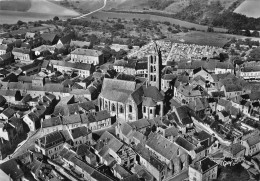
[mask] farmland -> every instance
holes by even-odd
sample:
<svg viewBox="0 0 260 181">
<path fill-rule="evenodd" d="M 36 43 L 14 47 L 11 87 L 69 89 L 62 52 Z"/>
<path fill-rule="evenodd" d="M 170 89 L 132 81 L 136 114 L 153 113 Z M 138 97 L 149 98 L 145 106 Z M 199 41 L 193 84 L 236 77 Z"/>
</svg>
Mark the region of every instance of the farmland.
<svg viewBox="0 0 260 181">
<path fill-rule="evenodd" d="M 260 1 L 258 0 L 247 0 L 243 2 L 240 6 L 236 8 L 234 12 L 245 15 L 249 17 L 259 18 L 260 16 Z"/>
<path fill-rule="evenodd" d="M 0 1 L 0 7 L 4 8 L 4 12 L 0 10 L 0 24 L 6 23 L 10 24 L 15 23 L 19 20 L 25 21 L 26 22 L 31 21 L 46 20 L 51 19 L 55 16 L 66 17 L 76 16 L 80 15 L 77 12 L 63 7 L 52 3 L 46 0 L 15 0 L 11 1 Z M 3 7 L 2 4 L 2 3 L 6 5 Z"/>
<path fill-rule="evenodd" d="M 29 12 L 36 13 L 40 13 L 52 15 L 57 16 L 78 16 L 79 14 L 78 12 L 68 9 L 50 2 L 46 0 L 31 0 L 32 7 L 27 11 Z"/>
<path fill-rule="evenodd" d="M 207 30 L 208 27 L 206 26 L 200 25 L 193 23 L 188 22 L 172 18 L 165 17 L 153 15 L 146 14 L 128 13 L 109 12 L 98 12 L 91 15 L 99 19 L 103 19 L 104 20 L 109 18 L 111 19 L 120 17 L 121 19 L 132 20 L 133 18 L 138 19 L 143 19 L 141 20 L 147 19 L 155 21 L 165 22 L 166 21 L 176 25 L 182 26 L 188 28 L 195 28 L 198 30 L 203 30 L 203 31 Z M 226 31 L 226 29 L 220 28 L 215 28 L 215 31 L 224 32 Z M 92 17 L 87 17 L 87 19 L 90 19 Z"/>
<path fill-rule="evenodd" d="M 13 0 L 0 0 L 0 10 L 6 10 L 19 11 L 23 12 L 28 11 L 31 7 L 31 0 L 19 0 L 21 1 Z"/>
</svg>

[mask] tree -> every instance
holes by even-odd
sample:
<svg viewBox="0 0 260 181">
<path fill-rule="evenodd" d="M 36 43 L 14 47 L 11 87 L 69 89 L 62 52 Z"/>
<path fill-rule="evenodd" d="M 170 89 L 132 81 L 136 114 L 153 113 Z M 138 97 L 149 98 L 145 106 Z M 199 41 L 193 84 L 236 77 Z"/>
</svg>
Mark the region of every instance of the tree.
<svg viewBox="0 0 260 181">
<path fill-rule="evenodd" d="M 214 28 L 210 26 L 209 26 L 207 30 L 207 32 L 214 32 Z"/>
<path fill-rule="evenodd" d="M 21 26 L 22 24 L 23 26 L 24 22 L 20 20 L 18 20 L 17 25 Z"/>
<path fill-rule="evenodd" d="M 58 21 L 59 19 L 58 15 L 57 17 L 56 15 L 53 19 L 53 21 Z"/>
<path fill-rule="evenodd" d="M 116 59 L 120 59 L 119 60 L 124 58 L 127 54 L 127 52 L 125 50 L 121 49 L 116 53 L 116 56 L 115 54 Z"/>
<path fill-rule="evenodd" d="M 251 36 L 255 37 L 259 37 L 260 36 L 258 30 L 257 32 L 256 30 L 252 32 Z"/>
<path fill-rule="evenodd" d="M 251 36 L 251 34 L 250 30 L 246 29 L 248 30 L 245 30 L 244 35 L 247 36 Z"/>
<path fill-rule="evenodd" d="M 255 49 L 254 49 L 250 52 L 248 60 L 251 61 L 260 61 L 260 47 L 259 47 Z"/>
</svg>

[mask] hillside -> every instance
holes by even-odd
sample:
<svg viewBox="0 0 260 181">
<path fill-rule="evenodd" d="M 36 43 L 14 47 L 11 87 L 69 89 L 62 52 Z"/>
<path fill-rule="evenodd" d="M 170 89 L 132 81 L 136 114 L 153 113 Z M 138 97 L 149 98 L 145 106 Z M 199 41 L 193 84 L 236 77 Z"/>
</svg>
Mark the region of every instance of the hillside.
<svg viewBox="0 0 260 181">
<path fill-rule="evenodd" d="M 16 0 L 0 0 L 0 10 L 5 10 L 16 11 L 20 11 L 24 12 L 29 10 L 31 7 L 31 0 L 18 0 L 20 1 Z"/>
<path fill-rule="evenodd" d="M 79 13 L 61 6 L 55 4 L 47 0 L 0 0 L 0 10 L 16 11 L 32 13 L 38 13 L 51 15 L 60 16 L 77 16 L 80 14 Z"/>
<path fill-rule="evenodd" d="M 245 1 L 244 1 L 241 5 L 236 8 L 234 12 L 245 15 L 248 17 L 260 18 L 260 0 L 247 0 Z"/>
</svg>

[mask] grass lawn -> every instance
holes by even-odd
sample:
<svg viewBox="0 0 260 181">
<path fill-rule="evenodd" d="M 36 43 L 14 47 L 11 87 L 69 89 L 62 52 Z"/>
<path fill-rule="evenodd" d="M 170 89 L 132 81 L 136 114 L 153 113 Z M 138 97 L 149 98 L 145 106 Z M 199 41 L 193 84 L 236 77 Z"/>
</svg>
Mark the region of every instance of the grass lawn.
<svg viewBox="0 0 260 181">
<path fill-rule="evenodd" d="M 237 165 L 230 167 L 231 166 L 224 167 L 220 167 L 219 171 L 219 175 L 217 181 L 247 181 L 251 178 L 250 177 L 248 173 L 241 165 L 242 164 L 237 164 Z"/>
</svg>

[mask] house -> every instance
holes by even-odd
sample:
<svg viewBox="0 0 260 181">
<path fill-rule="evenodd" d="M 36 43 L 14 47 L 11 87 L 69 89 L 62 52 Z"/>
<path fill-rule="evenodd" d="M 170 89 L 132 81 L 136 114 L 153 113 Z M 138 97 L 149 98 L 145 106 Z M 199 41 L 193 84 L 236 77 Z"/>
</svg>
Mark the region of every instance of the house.
<svg viewBox="0 0 260 181">
<path fill-rule="evenodd" d="M 166 164 L 169 170 L 167 170 L 173 174 L 171 175 L 175 175 L 188 168 L 189 162 L 189 157 L 187 153 L 180 147 L 176 144 L 165 138 L 161 135 L 157 133 L 150 133 L 146 144 L 145 147 L 151 152 L 162 162 Z"/>
<path fill-rule="evenodd" d="M 226 84 L 228 85 L 224 85 L 221 87 L 221 91 L 224 91 L 226 99 L 227 98 L 234 98 L 240 95 L 242 95 L 243 92 L 242 87 L 238 86 L 240 85 L 230 84 Z"/>
<path fill-rule="evenodd" d="M 173 82 L 176 78 L 176 75 L 170 74 L 166 74 L 162 76 L 161 87 L 162 91 L 166 92 L 168 89 L 173 89 Z"/>
<path fill-rule="evenodd" d="M 125 168 L 118 164 L 116 164 L 112 167 L 112 171 L 115 177 L 119 178 L 120 180 L 128 177 L 131 175 Z"/>
<path fill-rule="evenodd" d="M 8 156 L 9 150 L 11 147 L 10 141 L 6 140 L 1 137 L 0 140 L 0 160 L 3 160 Z M 1 177 L 0 175 L 0 180 L 2 175 L 0 172 Z"/>
<path fill-rule="evenodd" d="M 0 72 L 0 79 L 3 78 L 7 77 L 10 73 L 9 71 L 5 69 L 1 69 Z"/>
<path fill-rule="evenodd" d="M 73 38 L 75 38 L 75 34 L 74 33 L 70 33 L 64 36 L 59 39 L 56 45 L 57 48 L 61 48 L 65 45 L 69 45 Z"/>
<path fill-rule="evenodd" d="M 32 63 L 32 60 L 33 56 L 32 58 L 31 50 L 26 48 L 13 48 L 12 53 L 14 56 L 15 61 L 17 62 L 28 63 Z"/>
<path fill-rule="evenodd" d="M 88 48 L 90 46 L 91 42 L 81 41 L 76 41 L 72 40 L 70 43 L 70 47 L 84 48 Z"/>
<path fill-rule="evenodd" d="M 135 75 L 140 77 L 144 77 L 146 78 L 148 74 L 148 67 L 147 69 L 148 64 L 147 61 L 138 60 L 132 59 L 126 61 L 124 60 L 115 60 L 113 66 L 116 71 L 120 73 L 124 73 L 130 75 Z"/>
<path fill-rule="evenodd" d="M 0 115 L 0 119 L 6 120 L 10 119 L 15 113 L 15 109 L 14 111 L 12 108 L 8 108 L 4 110 Z"/>
<path fill-rule="evenodd" d="M 92 64 L 80 63 L 74 63 L 62 61 L 56 60 L 50 60 L 50 64 L 54 69 L 55 70 L 66 73 L 70 73 L 75 72 L 80 76 L 84 78 L 85 78 L 91 75 L 94 71 L 94 66 L 93 68 Z"/>
<path fill-rule="evenodd" d="M 246 148 L 245 155 L 247 156 L 251 156 L 256 154 L 260 152 L 260 136 L 258 132 L 255 132 L 257 133 L 250 136 L 251 137 L 241 140 L 241 144 Z"/>
<path fill-rule="evenodd" d="M 63 130 L 63 126 L 61 117 L 57 116 L 59 117 L 53 117 L 46 119 L 42 120 L 41 123 L 41 130 L 44 135 L 57 131 L 59 131 Z"/>
<path fill-rule="evenodd" d="M 246 80 L 252 81 L 256 81 L 260 79 L 260 66 L 258 65 L 256 66 L 250 66 L 250 67 L 248 66 L 242 67 L 240 71 L 240 76 L 244 78 Z"/>
<path fill-rule="evenodd" d="M 220 147 L 221 150 L 223 150 L 223 153 L 224 157 L 228 157 L 236 160 L 240 160 L 244 158 L 246 150 L 246 148 L 238 142 L 239 143 L 234 143 L 228 146 L 222 145 Z"/>
<path fill-rule="evenodd" d="M 161 181 L 167 178 L 168 177 L 172 176 L 171 172 L 168 172 L 166 164 L 158 159 L 150 153 L 148 149 L 144 146 L 140 144 L 139 144 L 135 147 L 135 151 L 137 152 L 139 160 L 139 164 L 143 166 L 157 181 Z"/>
<path fill-rule="evenodd" d="M 40 119 L 35 113 L 31 112 L 28 114 L 27 114 L 23 117 L 23 121 L 27 124 L 31 132 L 32 131 L 36 131 L 39 127 L 40 129 Z"/>
<path fill-rule="evenodd" d="M 104 59 L 103 54 L 101 51 L 89 49 L 77 48 L 69 54 L 71 54 L 71 61 L 75 63 L 76 62 L 91 64 L 96 65 L 102 65 L 104 63 Z"/>
<path fill-rule="evenodd" d="M 41 68 L 41 65 L 36 63 L 31 63 L 33 64 L 28 64 L 23 66 L 18 69 L 19 71 L 20 69 L 21 73 L 28 76 L 36 74 L 39 72 L 40 72 Z"/>
<path fill-rule="evenodd" d="M 60 38 L 56 35 L 58 34 L 48 33 L 44 33 L 42 34 L 41 35 L 42 40 L 43 38 L 43 43 L 49 45 L 53 45 L 57 43 L 59 39 Z"/>
<path fill-rule="evenodd" d="M 230 116 L 228 112 L 224 110 L 221 111 L 217 113 L 218 117 L 221 121 L 225 123 L 229 121 L 229 116 Z"/>
<path fill-rule="evenodd" d="M 60 151 L 62 150 L 64 142 L 64 138 L 60 131 L 56 131 L 55 132 L 48 134 L 40 138 L 35 141 L 35 150 L 52 159 L 58 157 Z"/>
<path fill-rule="evenodd" d="M 195 101 L 195 99 L 200 98 L 202 98 L 207 95 L 206 91 L 202 86 L 198 85 L 188 85 L 180 84 L 176 86 L 174 86 L 174 96 L 180 103 L 184 104 L 188 104 L 190 102 Z"/>
<path fill-rule="evenodd" d="M 25 37 L 25 39 L 34 39 L 36 35 L 36 33 L 28 32 L 26 32 Z"/>
<path fill-rule="evenodd" d="M 211 75 L 205 68 L 201 67 L 194 69 L 192 73 L 192 77 L 194 78 L 198 76 L 200 76 L 205 79 L 205 80 L 209 82 L 213 82 L 214 81 Z"/>
<path fill-rule="evenodd" d="M 9 52 L 8 53 L 0 55 L 0 65 L 7 65 L 13 63 L 14 59 L 12 54 L 13 53 Z"/>
<path fill-rule="evenodd" d="M 24 180 L 25 178 L 25 174 L 22 169 L 20 163 L 15 159 L 11 159 L 4 162 L 1 164 L 0 165 L 0 172 L 1 176 L 0 178 L 4 180 L 14 180 L 12 181 L 19 180 Z"/>
<path fill-rule="evenodd" d="M 90 144 L 92 141 L 92 134 L 90 130 L 86 127 L 85 126 L 81 126 L 81 127 L 74 128 L 70 130 L 70 133 L 72 138 L 73 146 L 76 147 L 80 145 L 81 144 L 86 144 L 84 143 Z"/>
<path fill-rule="evenodd" d="M 219 99 L 217 104 L 216 109 L 219 113 L 220 112 L 224 110 L 226 110 L 227 107 L 231 107 L 232 105 L 233 104 L 229 101 L 225 99 Z"/>
<path fill-rule="evenodd" d="M 105 131 L 97 141 L 97 143 L 94 147 L 95 154 L 99 156 L 100 162 L 101 163 L 105 163 L 103 164 L 108 165 L 115 161 L 120 164 L 122 164 L 122 160 L 119 156 L 118 151 L 122 148 L 124 144 L 118 139 L 110 133 L 107 131 Z M 124 160 L 125 159 L 127 159 L 130 157 L 125 156 Z"/>
<path fill-rule="evenodd" d="M 8 46 L 6 45 L 0 44 L 0 55 L 3 55 L 7 53 Z"/>
<path fill-rule="evenodd" d="M 5 98 L 7 102 L 12 102 L 12 103 L 17 101 L 22 99 L 20 98 L 22 97 L 20 91 L 16 90 L 8 90 L 0 89 L 0 95 L 1 95 Z"/>
<path fill-rule="evenodd" d="M 40 46 L 39 46 L 35 48 L 32 49 L 33 53 L 34 51 L 35 56 L 38 56 L 36 57 L 43 55 L 47 52 L 51 53 L 52 55 L 54 52 L 56 47 L 55 46 L 47 45 L 42 45 Z"/>
<path fill-rule="evenodd" d="M 231 63 L 225 62 L 218 62 L 216 65 L 215 70 L 215 74 L 220 74 L 233 73 L 234 69 L 234 67 Z"/>
<path fill-rule="evenodd" d="M 42 38 L 40 37 L 38 37 L 33 39 L 27 40 L 27 41 L 22 43 L 21 47 L 24 48 L 32 49 L 41 45 L 42 45 Z"/>
<path fill-rule="evenodd" d="M 90 151 L 91 147 L 86 144 L 80 144 L 80 145 L 76 147 L 76 150 L 74 147 L 74 149 L 76 153 L 79 157 L 81 159 L 84 161 L 85 161 L 89 164 L 95 166 L 97 165 L 97 159 L 95 154 Z"/>
<path fill-rule="evenodd" d="M 202 159 L 198 161 L 197 161 L 189 166 L 189 180 L 204 181 L 209 181 L 217 178 L 218 172 L 218 164 L 211 160 L 210 158 L 206 157 Z"/>
<path fill-rule="evenodd" d="M 9 141 L 10 145 L 13 145 L 14 141 L 17 139 L 18 135 L 18 134 L 15 128 L 8 123 L 0 123 L 0 136 L 1 134 L 0 138 L 4 139 L 5 141 Z M 9 145 L 7 144 L 6 144 L 7 146 Z"/>
<path fill-rule="evenodd" d="M 184 133 L 186 133 L 189 128 L 190 130 L 193 126 L 193 122 L 190 115 L 189 114 L 187 107 L 183 106 L 179 107 L 178 107 L 174 109 L 172 113 L 173 119 L 175 122 L 179 130 L 183 132 Z"/>
<path fill-rule="evenodd" d="M 112 116 L 110 114 L 107 110 L 102 110 L 104 111 L 98 111 L 100 112 L 91 113 L 93 114 L 93 118 L 90 117 L 92 117 L 89 113 L 89 129 L 93 131 L 96 130 L 98 130 L 110 127 L 111 125 L 111 120 Z"/>
</svg>

